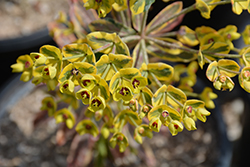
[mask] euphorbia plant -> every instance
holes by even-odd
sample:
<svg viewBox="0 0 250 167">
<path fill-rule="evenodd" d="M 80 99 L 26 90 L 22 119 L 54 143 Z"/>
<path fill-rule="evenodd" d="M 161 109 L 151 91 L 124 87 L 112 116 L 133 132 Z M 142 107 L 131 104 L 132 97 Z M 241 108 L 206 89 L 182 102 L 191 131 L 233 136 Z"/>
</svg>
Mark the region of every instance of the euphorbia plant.
<svg viewBox="0 0 250 167">
<path fill-rule="evenodd" d="M 147 24 L 147 19 L 150 6 L 154 3 L 154 0 L 84 0 L 80 2 L 72 0 L 70 6 L 69 21 L 65 14 L 61 13 L 57 21 L 50 24 L 51 32 L 60 47 L 45 45 L 40 48 L 39 52 L 21 56 L 17 59 L 17 63 L 11 66 L 14 72 L 23 72 L 21 80 L 25 82 L 31 80 L 35 85 L 47 84 L 48 89 L 56 92 L 42 101 L 42 110 L 47 110 L 49 116 L 54 117 L 57 123 L 63 123 L 67 128 L 62 128 L 64 140 L 76 138 L 69 129 L 74 129 L 73 134 L 77 133 L 81 135 L 89 134 L 96 138 L 90 140 L 95 142 L 100 153 L 103 157 L 107 155 L 107 147 L 103 146 L 108 140 L 111 147 L 118 145 L 120 152 L 125 151 L 129 145 L 129 131 L 127 126 L 134 127 L 133 137 L 138 143 L 142 143 L 145 136 L 151 138 L 153 135 L 152 131 L 159 132 L 162 126 L 167 126 L 171 134 L 175 136 L 185 128 L 189 130 L 196 130 L 196 120 L 206 122 L 206 117 L 211 114 L 206 108 L 215 108 L 213 101 L 217 96 L 210 87 L 205 88 L 200 94 L 194 93 L 192 88 L 196 82 L 196 72 L 200 66 L 201 70 L 207 63 L 206 76 L 217 90 L 231 90 L 235 87 L 232 78 L 238 75 L 240 86 L 250 93 L 249 79 L 250 75 L 249 42 L 249 25 L 242 34 L 246 47 L 239 49 L 234 47 L 232 41 L 237 39 L 242 35 L 237 32 L 237 26 L 229 25 L 217 31 L 210 27 L 204 25 L 193 30 L 186 26 L 181 26 L 178 31 L 170 31 L 180 24 L 185 14 L 198 9 L 204 18 L 209 19 L 211 11 L 217 6 L 231 3 L 233 12 L 240 14 L 244 8 L 250 11 L 250 1 L 197 0 L 194 4 L 184 9 L 181 1 L 171 2 Z M 62 101 L 69 105 L 63 108 L 58 107 Z M 166 61 L 175 62 L 174 66 L 169 65 Z M 104 18 L 110 12 L 112 17 Z M 185 67 L 181 62 L 190 63 Z M 237 53 L 230 54 L 231 50 Z M 186 97 L 192 97 L 197 99 L 191 99 Z"/>
</svg>

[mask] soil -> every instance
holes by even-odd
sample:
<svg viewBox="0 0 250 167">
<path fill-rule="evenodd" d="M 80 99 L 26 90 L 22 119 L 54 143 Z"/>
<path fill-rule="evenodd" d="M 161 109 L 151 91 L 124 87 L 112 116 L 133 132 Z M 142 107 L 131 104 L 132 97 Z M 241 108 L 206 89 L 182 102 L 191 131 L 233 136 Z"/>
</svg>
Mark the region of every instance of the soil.
<svg viewBox="0 0 250 167">
<path fill-rule="evenodd" d="M 53 21 L 58 14 L 59 11 L 63 11 L 68 12 L 69 6 L 67 0 L 0 0 L 0 36 L 0 40 L 19 37 L 21 36 L 28 35 L 32 33 L 40 30 L 46 27 L 49 22 Z"/>
<path fill-rule="evenodd" d="M 33 121 L 41 106 L 41 101 L 45 95 L 44 90 L 36 89 L 26 96 L 8 111 L 0 121 L 0 167 L 15 167 L 13 166 L 25 167 L 29 166 L 36 167 L 66 167 L 67 161 L 66 161 L 70 146 L 70 142 L 63 146 L 56 146 L 56 134 L 55 132 L 58 127 L 53 118 L 34 129 L 33 126 Z M 127 153 L 114 159 L 113 166 L 121 166 L 156 167 L 189 167 L 193 166 L 200 167 L 207 167 L 214 166 L 217 161 L 219 154 L 218 150 L 219 144 L 215 125 L 212 117 L 209 117 L 206 123 L 197 122 L 198 130 L 189 132 L 190 131 L 185 130 L 173 138 L 167 128 L 161 128 L 161 133 L 154 133 L 154 137 L 151 139 L 145 138 L 143 145 L 139 145 L 134 140 L 130 141 L 130 145 L 137 149 L 139 154 Z"/>
</svg>

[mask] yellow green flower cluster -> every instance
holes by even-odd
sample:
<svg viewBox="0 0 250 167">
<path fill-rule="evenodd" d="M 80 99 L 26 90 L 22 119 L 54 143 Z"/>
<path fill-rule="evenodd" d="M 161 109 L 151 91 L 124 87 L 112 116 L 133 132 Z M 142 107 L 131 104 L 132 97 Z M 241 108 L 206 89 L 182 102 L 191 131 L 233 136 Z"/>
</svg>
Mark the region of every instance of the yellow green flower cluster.
<svg viewBox="0 0 250 167">
<path fill-rule="evenodd" d="M 199 119 L 205 123 L 206 117 L 211 114 L 204 108 L 205 103 L 199 100 L 188 100 L 184 92 L 180 89 L 168 84 L 168 86 L 164 84 L 153 94 L 151 90 L 155 88 L 155 84 L 161 85 L 161 82 L 170 83 L 174 75 L 174 68 L 168 64 L 160 62 L 154 63 L 142 63 L 140 68 L 133 67 L 134 63 L 127 46 L 116 33 L 111 34 L 103 32 L 94 32 L 87 35 L 84 43 L 75 43 L 66 45 L 61 49 L 54 46 L 46 45 L 41 47 L 39 53 L 32 53 L 28 55 L 21 56 L 17 59 L 17 63 L 12 65 L 13 72 L 24 72 L 21 76 L 21 81 L 27 81 L 31 80 L 35 84 L 46 84 L 49 90 L 58 90 L 55 97 L 50 96 L 43 99 L 41 110 L 47 110 L 49 116 L 53 116 L 57 123 L 64 122 L 69 129 L 74 128 L 81 135 L 88 133 L 95 137 L 101 134 L 104 138 L 108 138 L 112 132 L 113 134 L 110 140 L 110 144 L 113 148 L 117 144 L 122 153 L 128 145 L 128 140 L 123 131 L 124 126 L 128 123 L 136 127 L 134 133 L 134 139 L 139 143 L 143 143 L 143 136 L 152 137 L 152 131 L 159 132 L 162 125 L 168 127 L 172 135 L 176 135 L 183 130 L 183 125 L 189 130 L 196 130 L 195 120 Z M 87 107 L 84 114 L 92 119 L 78 120 L 79 116 L 72 108 L 77 109 L 79 100 Z M 196 70 L 197 64 L 192 64 L 188 70 L 191 77 Z M 69 104 L 69 108 L 59 108 L 57 104 L 63 101 Z M 146 118 L 148 122 L 143 120 Z"/>
</svg>

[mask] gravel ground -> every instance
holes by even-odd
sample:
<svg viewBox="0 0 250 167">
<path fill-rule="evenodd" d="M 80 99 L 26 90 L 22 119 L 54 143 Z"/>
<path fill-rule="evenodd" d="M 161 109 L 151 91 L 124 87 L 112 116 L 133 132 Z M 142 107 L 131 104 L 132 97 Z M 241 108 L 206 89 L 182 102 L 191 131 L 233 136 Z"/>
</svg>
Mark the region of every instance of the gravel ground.
<svg viewBox="0 0 250 167">
<path fill-rule="evenodd" d="M 11 38 L 15 38 L 21 36 L 28 35 L 34 32 L 45 28 L 50 21 L 53 21 L 58 14 L 58 12 L 62 10 L 68 12 L 69 8 L 67 0 L 0 0 L 0 27 L 0 40 L 5 39 Z"/>
</svg>

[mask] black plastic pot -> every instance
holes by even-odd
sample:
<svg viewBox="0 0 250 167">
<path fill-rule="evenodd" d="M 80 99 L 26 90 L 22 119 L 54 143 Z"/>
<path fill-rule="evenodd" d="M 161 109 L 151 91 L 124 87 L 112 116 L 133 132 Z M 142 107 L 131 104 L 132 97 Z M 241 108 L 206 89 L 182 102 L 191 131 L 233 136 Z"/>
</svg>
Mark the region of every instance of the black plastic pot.
<svg viewBox="0 0 250 167">
<path fill-rule="evenodd" d="M 7 80 L 13 76 L 13 74 L 11 71 L 10 65 L 15 63 L 18 56 L 25 54 L 29 54 L 32 52 L 38 52 L 40 47 L 45 44 L 47 44 L 56 45 L 52 38 L 49 35 L 48 29 L 47 28 L 43 28 L 43 29 L 36 32 L 30 35 L 16 38 L 12 39 L 0 40 L 0 63 L 1 79 L 0 86 L 1 86 L 8 81 Z"/>
</svg>

